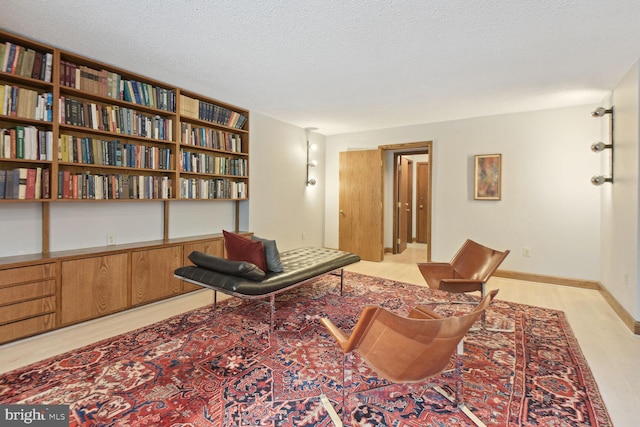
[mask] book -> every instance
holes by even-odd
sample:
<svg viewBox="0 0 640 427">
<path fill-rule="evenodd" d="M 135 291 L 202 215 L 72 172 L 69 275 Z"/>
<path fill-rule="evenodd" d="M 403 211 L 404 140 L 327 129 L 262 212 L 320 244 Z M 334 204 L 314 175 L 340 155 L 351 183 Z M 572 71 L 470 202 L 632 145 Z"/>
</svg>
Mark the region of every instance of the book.
<svg viewBox="0 0 640 427">
<path fill-rule="evenodd" d="M 5 195 L 5 199 L 17 199 L 17 187 L 18 181 L 14 186 L 14 181 L 17 173 L 19 181 L 19 171 L 17 170 L 6 170 Z"/>
<path fill-rule="evenodd" d="M 46 199 L 50 199 L 51 195 L 50 192 L 51 186 L 50 170 L 48 169 L 43 169 L 42 174 L 42 195 L 41 193 L 42 198 Z"/>
<path fill-rule="evenodd" d="M 8 54 L 6 54 L 6 61 L 7 62 L 3 61 L 3 71 L 8 72 L 6 73 L 11 73 L 16 50 L 16 45 L 12 43 L 7 42 L 8 48 Z"/>
<path fill-rule="evenodd" d="M 53 54 L 49 53 L 45 53 L 44 57 L 45 61 L 45 69 L 44 78 L 43 80 L 47 82 L 51 82 L 52 78 Z"/>
<path fill-rule="evenodd" d="M 49 161 L 53 161 L 53 131 L 46 131 L 45 136 L 46 151 L 46 155 L 45 160 Z"/>
<path fill-rule="evenodd" d="M 5 199 L 5 187 L 6 183 L 7 171 L 5 170 L 0 170 L 0 199 Z"/>
<path fill-rule="evenodd" d="M 44 56 L 42 52 L 36 51 L 35 54 L 34 63 L 32 69 L 31 78 L 36 79 L 40 79 L 43 59 L 43 55 Z"/>
<path fill-rule="evenodd" d="M 18 190 L 17 191 L 18 196 L 17 198 L 22 200 L 26 198 L 27 183 L 28 173 L 28 168 L 18 168 L 17 181 Z M 16 185 L 16 176 L 14 176 L 14 188 Z M 14 194 L 15 196 L 15 189 Z"/>
<path fill-rule="evenodd" d="M 36 169 L 31 169 L 26 169 L 26 177 L 25 194 L 24 199 L 35 199 L 36 189 L 36 177 L 37 173 Z"/>
<path fill-rule="evenodd" d="M 6 43 L 2 45 L 2 48 L 0 58 L 0 67 L 1 67 L 0 71 L 6 71 L 6 67 L 8 60 L 8 55 L 10 48 L 10 42 L 6 42 Z"/>
<path fill-rule="evenodd" d="M 18 45 L 12 45 L 15 46 L 15 53 L 13 57 L 13 62 L 11 66 L 11 71 L 9 71 L 13 74 L 17 74 L 18 65 L 19 59 L 23 50 L 23 47 Z"/>
<path fill-rule="evenodd" d="M 25 159 L 25 147 L 24 143 L 25 129 L 22 125 L 18 125 L 14 128 L 16 128 L 16 151 L 15 149 L 17 159 Z"/>
<path fill-rule="evenodd" d="M 70 172 L 69 170 L 65 170 L 63 171 L 62 172 L 62 191 L 61 193 L 59 189 L 59 194 L 61 194 L 61 198 L 67 199 L 70 198 L 70 188 L 71 182 L 70 184 L 71 178 Z"/>
<path fill-rule="evenodd" d="M 41 199 L 42 197 L 42 171 L 43 171 L 41 167 L 37 167 L 35 170 L 36 172 L 35 177 L 36 175 L 35 182 L 35 199 Z"/>
</svg>

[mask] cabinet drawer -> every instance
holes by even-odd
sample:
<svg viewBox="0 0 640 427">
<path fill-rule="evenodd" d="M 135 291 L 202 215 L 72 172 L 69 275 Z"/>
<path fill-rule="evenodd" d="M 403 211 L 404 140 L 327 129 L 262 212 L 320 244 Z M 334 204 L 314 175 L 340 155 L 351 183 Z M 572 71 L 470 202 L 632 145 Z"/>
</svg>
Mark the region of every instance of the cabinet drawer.
<svg viewBox="0 0 640 427">
<path fill-rule="evenodd" d="M 55 280 L 46 280 L 48 281 L 37 282 L 0 288 L 0 304 L 1 306 L 12 304 L 23 301 L 40 298 L 45 296 L 54 295 L 56 291 Z"/>
<path fill-rule="evenodd" d="M 47 279 L 53 279 L 55 275 L 55 263 L 45 264 L 0 270 L 0 287 L 10 285 L 37 281 Z"/>
<path fill-rule="evenodd" d="M 28 319 L 3 325 L 0 325 L 0 343 L 3 343 L 26 337 L 48 331 L 55 327 L 56 316 L 55 313 L 48 314 Z"/>
<path fill-rule="evenodd" d="M 19 320 L 28 318 L 55 311 L 55 304 L 56 306 L 55 295 L 43 298 L 17 303 L 0 307 L 0 324 L 4 324 Z"/>
</svg>

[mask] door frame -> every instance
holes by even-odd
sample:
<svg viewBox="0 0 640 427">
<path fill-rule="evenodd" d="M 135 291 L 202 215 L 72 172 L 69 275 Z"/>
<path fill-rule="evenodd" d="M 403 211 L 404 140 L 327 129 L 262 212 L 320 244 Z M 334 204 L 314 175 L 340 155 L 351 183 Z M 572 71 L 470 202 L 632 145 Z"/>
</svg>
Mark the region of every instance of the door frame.
<svg viewBox="0 0 640 427">
<path fill-rule="evenodd" d="M 431 261 L 432 233 L 432 181 L 433 159 L 433 141 L 418 142 L 384 145 L 377 146 L 384 152 L 393 152 L 394 154 L 409 155 L 426 154 L 428 157 L 429 169 L 428 167 L 427 199 L 426 206 L 429 219 L 427 223 L 427 262 Z M 397 209 L 392 209 L 393 213 L 393 242 L 397 242 L 397 226 L 398 222 L 397 213 Z M 394 189 L 397 188 L 397 174 L 394 169 Z M 394 207 L 399 202 L 397 194 L 394 194 Z M 395 253 L 396 245 L 392 243 L 393 253 Z"/>
</svg>

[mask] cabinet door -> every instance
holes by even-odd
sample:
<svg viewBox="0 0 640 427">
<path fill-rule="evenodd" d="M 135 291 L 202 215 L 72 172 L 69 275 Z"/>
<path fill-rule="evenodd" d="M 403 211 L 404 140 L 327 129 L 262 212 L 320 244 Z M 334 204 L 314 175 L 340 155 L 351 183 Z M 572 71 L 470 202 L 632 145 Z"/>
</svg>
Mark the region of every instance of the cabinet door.
<svg viewBox="0 0 640 427">
<path fill-rule="evenodd" d="M 65 325 L 106 315 L 127 308 L 128 273 L 127 253 L 66 261 L 61 262 L 62 305 L 61 322 Z"/>
<path fill-rule="evenodd" d="M 132 305 L 136 305 L 165 298 L 177 294 L 181 292 L 181 280 L 174 277 L 174 270 L 182 266 L 183 258 L 182 251 L 182 246 L 174 246 L 166 248 L 136 251 L 132 252 L 132 268 L 131 272 L 132 284 L 132 292 L 131 299 Z"/>
<path fill-rule="evenodd" d="M 220 257 L 224 257 L 224 240 L 221 238 L 215 240 L 185 244 L 183 252 L 184 256 L 183 265 L 193 265 L 193 264 L 188 257 L 193 251 L 198 251 Z M 182 288 L 183 292 L 186 292 L 205 288 L 182 280 Z"/>
</svg>

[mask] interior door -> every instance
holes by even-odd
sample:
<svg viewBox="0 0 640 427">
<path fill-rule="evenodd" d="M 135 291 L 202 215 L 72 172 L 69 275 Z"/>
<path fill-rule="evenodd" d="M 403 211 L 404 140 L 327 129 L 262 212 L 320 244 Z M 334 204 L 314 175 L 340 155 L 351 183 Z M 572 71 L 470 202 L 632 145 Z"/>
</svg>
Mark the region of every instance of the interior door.
<svg viewBox="0 0 640 427">
<path fill-rule="evenodd" d="M 414 211 L 413 207 L 414 197 L 414 163 L 410 158 L 408 162 L 407 175 L 407 208 L 406 212 L 407 220 L 407 231 L 406 236 L 408 244 L 409 243 L 413 242 L 413 238 L 414 234 L 413 230 L 414 226 Z"/>
<path fill-rule="evenodd" d="M 396 246 L 396 253 L 402 253 L 407 248 L 407 239 L 409 223 L 408 215 L 409 207 L 409 197 L 410 199 L 408 174 L 409 168 L 409 160 L 404 156 L 400 156 L 399 164 L 397 166 L 398 199 L 397 210 L 398 228 Z"/>
<path fill-rule="evenodd" d="M 428 202 L 429 192 L 429 164 L 425 162 L 417 162 L 416 185 L 416 201 L 417 205 L 416 224 L 416 241 L 419 243 L 428 243 L 429 206 Z"/>
<path fill-rule="evenodd" d="M 345 251 L 356 253 L 364 260 L 373 261 L 383 261 L 383 167 L 382 150 L 365 150 L 341 152 L 339 158 L 339 249 Z"/>
</svg>

